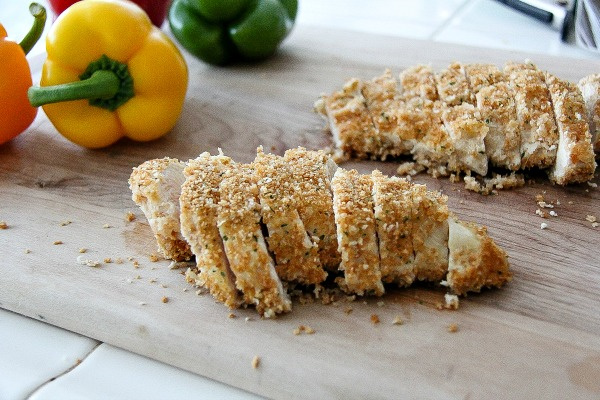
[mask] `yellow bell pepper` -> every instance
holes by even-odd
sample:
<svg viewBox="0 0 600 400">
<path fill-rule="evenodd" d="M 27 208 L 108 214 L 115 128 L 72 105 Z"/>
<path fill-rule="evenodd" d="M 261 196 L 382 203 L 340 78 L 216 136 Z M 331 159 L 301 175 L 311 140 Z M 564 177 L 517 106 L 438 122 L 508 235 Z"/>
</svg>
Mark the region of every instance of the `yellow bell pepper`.
<svg viewBox="0 0 600 400">
<path fill-rule="evenodd" d="M 46 46 L 48 55 L 43 67 L 40 87 L 32 87 L 29 91 L 30 102 L 35 106 L 44 105 L 44 111 L 57 130 L 68 139 L 84 147 L 97 148 L 108 146 L 125 136 L 137 141 L 148 141 L 161 137 L 173 128 L 181 112 L 188 84 L 187 66 L 180 52 L 167 36 L 153 25 L 143 10 L 133 3 L 126 0 L 86 0 L 74 4 L 58 17 L 48 34 Z"/>
</svg>

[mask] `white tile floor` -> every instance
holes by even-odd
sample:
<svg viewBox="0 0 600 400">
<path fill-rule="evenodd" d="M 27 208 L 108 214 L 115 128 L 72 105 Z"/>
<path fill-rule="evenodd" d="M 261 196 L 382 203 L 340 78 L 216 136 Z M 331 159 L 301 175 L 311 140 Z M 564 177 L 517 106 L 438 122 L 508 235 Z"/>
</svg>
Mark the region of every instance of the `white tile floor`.
<svg viewBox="0 0 600 400">
<path fill-rule="evenodd" d="M 254 398 L 254 396 L 236 389 L 124 351 L 105 344 L 100 345 L 95 341 L 4 310 L 0 310 L 0 400 L 21 399 L 37 400 L 58 399 L 110 399 L 194 398 L 213 399 Z M 359 31 L 464 44 L 580 58 L 599 59 L 599 55 L 562 42 L 558 32 L 492 0 L 333 0 L 301 0 L 297 24 L 324 26 Z M 27 9 L 28 1 L 0 0 L 0 18 L 11 37 L 17 40 L 25 34 L 31 22 Z M 44 45 L 42 41 L 31 53 L 44 52 Z"/>
</svg>

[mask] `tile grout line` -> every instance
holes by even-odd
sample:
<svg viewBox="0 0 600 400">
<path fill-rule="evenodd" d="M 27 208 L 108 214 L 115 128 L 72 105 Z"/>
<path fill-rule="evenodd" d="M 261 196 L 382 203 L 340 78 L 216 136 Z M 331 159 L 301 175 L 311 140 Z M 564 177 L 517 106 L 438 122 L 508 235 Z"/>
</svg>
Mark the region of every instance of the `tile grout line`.
<svg viewBox="0 0 600 400">
<path fill-rule="evenodd" d="M 98 342 L 87 354 L 85 354 L 82 359 L 78 358 L 79 362 L 77 362 L 66 370 L 44 382 L 31 391 L 30 394 L 25 397 L 25 400 L 29 399 L 37 392 L 50 383 L 63 376 L 69 373 L 79 366 L 94 352 L 95 352 L 98 347 L 104 343 L 102 342 Z"/>
<path fill-rule="evenodd" d="M 447 28 L 450 22 L 466 8 L 476 0 L 466 0 L 465 2 L 456 8 L 452 14 L 429 35 L 427 39 L 432 41 L 436 41 L 435 36 L 440 33 L 443 29 Z"/>
</svg>

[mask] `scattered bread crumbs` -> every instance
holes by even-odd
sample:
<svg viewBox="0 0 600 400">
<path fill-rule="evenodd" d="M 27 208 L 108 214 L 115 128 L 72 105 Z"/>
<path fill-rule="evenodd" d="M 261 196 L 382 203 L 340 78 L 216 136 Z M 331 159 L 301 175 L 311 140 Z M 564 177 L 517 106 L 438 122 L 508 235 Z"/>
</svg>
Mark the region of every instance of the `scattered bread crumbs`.
<svg viewBox="0 0 600 400">
<path fill-rule="evenodd" d="M 598 187 L 597 183 L 587 181 L 589 182 L 587 182 L 588 186 L 589 186 L 593 188 L 597 188 Z"/>
<path fill-rule="evenodd" d="M 541 223 L 540 228 L 543 230 L 548 228 L 548 224 L 546 223 Z"/>
<path fill-rule="evenodd" d="M 543 218 L 548 218 L 549 214 L 549 213 L 544 210 L 540 209 L 537 209 L 535 213 L 539 216 Z"/>
<path fill-rule="evenodd" d="M 553 217 L 557 217 L 559 215 L 553 210 L 552 209 L 549 213 L 549 215 Z"/>
<path fill-rule="evenodd" d="M 155 278 L 150 278 L 149 281 L 149 283 L 156 283 L 157 281 L 157 279 Z"/>
<path fill-rule="evenodd" d="M 57 240 L 52 243 L 55 245 L 62 245 L 63 243 L 63 241 L 59 240 Z"/>
<path fill-rule="evenodd" d="M 445 301 L 444 308 L 453 310 L 457 310 L 459 307 L 459 299 L 457 295 L 446 293 L 444 297 Z"/>
<path fill-rule="evenodd" d="M 164 303 L 167 303 L 169 300 L 169 298 L 165 296 L 163 296 L 161 300 L 163 304 Z"/>
<path fill-rule="evenodd" d="M 453 323 L 449 325 L 448 324 L 447 330 L 448 332 L 453 333 L 457 332 L 458 330 L 458 325 L 454 323 Z"/>
<path fill-rule="evenodd" d="M 147 304 L 147 303 L 142 301 L 138 303 L 140 304 L 138 305 L 143 306 Z"/>
<path fill-rule="evenodd" d="M 149 256 L 149 260 L 152 262 L 156 262 L 160 260 L 160 257 L 155 253 L 151 253 Z"/>
<path fill-rule="evenodd" d="M 293 335 L 299 335 L 302 333 L 310 334 L 314 334 L 315 332 L 315 330 L 309 326 L 301 325 L 298 326 L 298 327 L 294 329 L 293 333 L 295 334 Z"/>
<path fill-rule="evenodd" d="M 572 201 L 568 201 L 569 206 L 570 205 L 573 205 L 575 203 Z"/>
<path fill-rule="evenodd" d="M 105 258 L 104 258 L 103 262 L 106 263 L 111 263 L 113 262 L 112 259 L 113 258 L 107 257 Z"/>
<path fill-rule="evenodd" d="M 587 215 L 586 217 L 586 221 L 593 223 L 598 221 L 597 220 L 596 216 L 592 215 Z"/>
<path fill-rule="evenodd" d="M 404 322 L 400 316 L 396 316 L 392 322 L 393 325 L 402 325 Z"/>
<path fill-rule="evenodd" d="M 168 285 L 164 284 L 161 284 L 161 287 L 164 288 L 168 288 Z"/>
<path fill-rule="evenodd" d="M 598 222 L 594 222 L 590 225 L 594 228 L 597 228 L 600 224 Z"/>
<path fill-rule="evenodd" d="M 24 253 L 27 254 L 31 253 L 31 250 L 29 249 L 25 249 Z"/>
<path fill-rule="evenodd" d="M 8 225 L 5 221 L 0 221 L 0 229 L 8 229 L 9 226 Z"/>
<path fill-rule="evenodd" d="M 139 268 L 140 265 L 138 261 L 136 260 L 133 261 L 133 266 L 135 269 Z"/>
<path fill-rule="evenodd" d="M 258 368 L 260 363 L 260 359 L 259 356 L 254 356 L 251 363 L 252 367 L 252 368 L 256 369 Z"/>
<path fill-rule="evenodd" d="M 119 257 L 119 259 L 118 257 L 115 261 L 116 264 L 123 264 L 124 262 L 124 260 L 123 259 Z"/>
<path fill-rule="evenodd" d="M 108 224 L 105 224 L 102 226 L 104 229 L 111 228 L 112 226 Z"/>
<path fill-rule="evenodd" d="M 378 303 L 377 301 L 377 306 L 379 307 L 383 307 L 385 304 L 385 302 L 383 301 L 379 301 Z"/>
<path fill-rule="evenodd" d="M 134 221 L 136 218 L 135 214 L 134 213 L 130 211 L 125 214 L 125 221 L 130 222 Z"/>
<path fill-rule="evenodd" d="M 77 263 L 83 265 L 91 267 L 97 267 L 100 265 L 100 261 L 98 260 L 87 259 L 82 256 L 78 256 L 77 259 Z"/>
<path fill-rule="evenodd" d="M 79 251 L 79 253 L 86 253 L 87 251 L 87 249 L 85 248 L 81 248 L 77 251 Z"/>
<path fill-rule="evenodd" d="M 377 324 L 380 323 L 380 320 L 377 314 L 372 314 L 370 318 L 370 319 L 373 324 Z"/>
<path fill-rule="evenodd" d="M 245 317 L 245 322 L 253 321 L 253 318 L 249 317 Z"/>
<path fill-rule="evenodd" d="M 66 226 L 72 223 L 73 222 L 69 220 L 65 220 L 65 221 L 60 222 L 60 226 Z"/>
<path fill-rule="evenodd" d="M 353 310 L 353 308 L 352 307 L 348 307 L 343 311 L 347 314 L 350 314 Z"/>
<path fill-rule="evenodd" d="M 233 313 L 229 313 L 228 318 L 233 319 L 237 318 L 237 315 Z"/>
</svg>

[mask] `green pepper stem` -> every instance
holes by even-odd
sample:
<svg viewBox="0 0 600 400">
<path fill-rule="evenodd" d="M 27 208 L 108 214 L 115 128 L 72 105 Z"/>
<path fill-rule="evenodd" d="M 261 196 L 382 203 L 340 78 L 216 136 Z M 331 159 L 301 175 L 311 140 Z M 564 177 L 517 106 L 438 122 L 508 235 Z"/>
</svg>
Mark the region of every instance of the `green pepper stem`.
<svg viewBox="0 0 600 400">
<path fill-rule="evenodd" d="M 32 106 L 37 107 L 47 104 L 73 100 L 90 99 L 109 99 L 115 96 L 118 92 L 120 88 L 120 80 L 114 72 L 106 70 L 98 70 L 93 73 L 90 78 L 60 85 L 44 87 L 31 87 L 28 91 L 28 97 Z"/>
<path fill-rule="evenodd" d="M 19 43 L 23 50 L 27 55 L 37 42 L 41 36 L 43 32 L 45 27 L 47 14 L 46 13 L 46 9 L 41 5 L 37 3 L 31 3 L 29 7 L 29 11 L 34 18 L 33 24 L 30 30 L 20 43 Z"/>
</svg>

